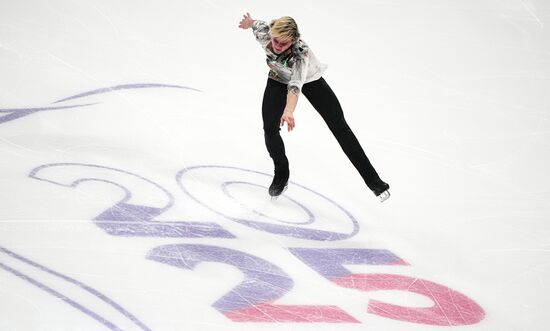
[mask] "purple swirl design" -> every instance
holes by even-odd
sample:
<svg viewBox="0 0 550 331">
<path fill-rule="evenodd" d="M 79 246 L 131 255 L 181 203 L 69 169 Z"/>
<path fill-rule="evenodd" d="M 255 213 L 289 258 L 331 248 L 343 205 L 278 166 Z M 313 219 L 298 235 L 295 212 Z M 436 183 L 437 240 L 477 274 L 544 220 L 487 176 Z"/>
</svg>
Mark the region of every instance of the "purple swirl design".
<svg viewBox="0 0 550 331">
<path fill-rule="evenodd" d="M 221 169 L 261 175 L 268 177 L 273 177 L 266 173 L 237 167 L 212 165 L 201 165 L 184 168 L 176 176 L 176 181 L 181 190 L 194 201 L 202 206 L 223 217 L 246 226 L 257 230 L 279 235 L 317 241 L 333 241 L 344 240 L 352 237 L 358 233 L 360 227 L 358 222 L 354 216 L 346 209 L 331 199 L 313 190 L 294 182 L 289 183 L 325 201 L 326 204 L 331 205 L 342 212 L 353 226 L 353 230 L 348 233 L 342 233 L 281 224 L 275 224 L 238 218 L 219 210 L 214 202 L 201 199 L 185 186 L 182 180 L 185 175 L 192 176 L 191 172 L 201 170 Z M 252 183 L 237 181 L 228 181 L 221 183 L 221 189 L 227 197 L 236 200 L 227 189 L 227 185 L 240 184 L 248 184 L 252 186 L 262 186 Z M 314 214 L 304 205 L 284 195 L 289 200 L 306 212 L 309 218 L 304 224 L 310 224 L 314 219 Z M 253 209 L 254 213 L 262 216 L 263 214 Z M 281 221 L 275 219 L 271 218 L 276 221 Z"/>
<path fill-rule="evenodd" d="M 102 94 L 115 91 L 122 90 L 133 89 L 156 88 L 168 88 L 185 89 L 199 92 L 201 91 L 193 88 L 176 85 L 162 84 L 155 84 L 148 83 L 144 84 L 129 84 L 119 85 L 111 87 L 103 88 L 98 89 L 82 93 L 55 101 L 54 104 L 66 101 L 98 94 Z"/>
<path fill-rule="evenodd" d="M 137 84 L 126 84 L 97 89 L 81 93 L 58 100 L 52 103 L 53 105 L 67 101 L 86 97 L 94 95 L 101 94 L 122 90 L 154 88 L 169 88 L 189 90 L 200 92 L 200 90 L 188 87 L 177 85 L 146 83 L 139 83 Z M 28 108 L 12 108 L 0 109 L 0 124 L 15 120 L 22 117 L 28 116 L 34 113 L 39 112 L 64 109 L 79 108 L 99 104 L 98 102 L 94 103 L 89 103 L 61 106 L 51 106 Z"/>
<path fill-rule="evenodd" d="M 125 317 L 135 325 L 138 329 L 143 330 L 150 331 L 151 329 L 124 308 L 100 292 L 85 284 L 23 257 L 5 248 L 0 246 L 0 252 L 42 271 L 54 276 L 68 283 L 75 285 L 79 288 L 93 295 L 110 306 Z M 84 303 L 79 303 L 68 296 L 29 276 L 0 262 L 0 268 L 35 286 L 49 294 L 63 301 L 82 313 L 87 315 L 111 330 L 123 330 L 114 323 L 96 313 L 91 309 L 87 308 Z"/>
<path fill-rule="evenodd" d="M 0 109 L 0 114 L 5 113 L 0 119 L 0 124 L 18 119 L 19 118 L 27 116 L 37 112 L 56 110 L 63 109 L 77 108 L 89 106 L 97 104 L 98 103 L 92 103 L 88 104 L 83 104 L 68 106 L 47 107 L 29 108 L 22 108 L 4 109 Z"/>
<path fill-rule="evenodd" d="M 174 196 L 162 186 L 140 175 L 124 170 L 91 164 L 73 163 L 55 163 L 39 166 L 30 172 L 29 177 L 40 181 L 71 188 L 75 188 L 85 182 L 91 181 L 100 182 L 118 187 L 125 193 L 125 197 L 120 201 L 104 211 L 93 219 L 94 223 L 108 234 L 116 236 L 159 237 L 190 238 L 216 237 L 221 238 L 232 238 L 236 237 L 216 223 L 206 222 L 195 222 L 173 221 L 157 222 L 155 218 L 174 206 Z M 105 170 L 113 174 L 122 174 L 140 181 L 161 192 L 165 199 L 163 206 L 159 207 L 131 203 L 133 193 L 125 186 L 112 180 L 97 176 L 89 177 L 86 171 L 91 169 Z M 58 169 L 58 171 L 70 173 L 76 171 L 75 176 L 70 183 L 61 182 L 47 178 L 43 172 L 49 169 Z"/>
</svg>

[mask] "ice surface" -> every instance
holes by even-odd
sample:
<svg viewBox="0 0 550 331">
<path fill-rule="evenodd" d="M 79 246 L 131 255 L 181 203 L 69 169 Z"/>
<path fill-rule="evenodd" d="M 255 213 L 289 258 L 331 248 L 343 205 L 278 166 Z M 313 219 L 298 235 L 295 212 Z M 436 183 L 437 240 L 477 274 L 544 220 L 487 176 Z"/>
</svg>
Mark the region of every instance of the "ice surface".
<svg viewBox="0 0 550 331">
<path fill-rule="evenodd" d="M 0 2 L 0 305 L 0 330 L 392 330 L 452 330 L 540 331 L 549 329 L 550 253 L 550 138 L 550 3 L 538 0 L 426 1 L 280 1 L 276 2 L 224 1 L 5 1 Z M 273 167 L 263 144 L 261 104 L 267 73 L 264 55 L 251 32 L 236 28 L 245 12 L 265 21 L 288 14 L 297 20 L 303 37 L 328 69 L 324 76 L 341 101 L 347 120 L 381 176 L 391 185 L 391 198 L 382 204 L 366 187 L 312 106 L 302 97 L 295 114 L 296 130 L 282 133 L 291 165 L 291 182 L 285 195 L 272 203 L 267 193 Z"/>
</svg>

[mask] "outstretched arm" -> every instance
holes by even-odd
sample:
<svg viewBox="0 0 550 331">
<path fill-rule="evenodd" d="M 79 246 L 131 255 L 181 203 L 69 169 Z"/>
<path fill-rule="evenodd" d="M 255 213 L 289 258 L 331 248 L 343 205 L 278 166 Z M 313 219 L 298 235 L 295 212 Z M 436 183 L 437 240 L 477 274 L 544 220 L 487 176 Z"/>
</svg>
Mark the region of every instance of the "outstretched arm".
<svg viewBox="0 0 550 331">
<path fill-rule="evenodd" d="M 239 27 L 246 30 L 247 29 L 252 28 L 254 35 L 256 39 L 262 46 L 264 48 L 270 43 L 271 37 L 269 31 L 269 27 L 266 22 L 259 20 L 255 20 L 251 17 L 249 13 L 246 13 L 243 17 L 239 24 Z"/>
</svg>

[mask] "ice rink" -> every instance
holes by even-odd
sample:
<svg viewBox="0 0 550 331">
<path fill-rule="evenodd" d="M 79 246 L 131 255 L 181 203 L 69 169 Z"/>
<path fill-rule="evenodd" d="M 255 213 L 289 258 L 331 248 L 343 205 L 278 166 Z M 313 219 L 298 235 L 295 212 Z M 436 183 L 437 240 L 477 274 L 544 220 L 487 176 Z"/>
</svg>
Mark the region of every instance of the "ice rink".
<svg viewBox="0 0 550 331">
<path fill-rule="evenodd" d="M 550 2 L 541 0 L 231 1 L 137 1 L 1 0 L 0 9 L 0 331 L 153 330 L 230 331 L 375 331 L 546 331 L 550 327 Z M 251 31 L 237 28 L 245 12 L 265 21 L 287 15 L 296 18 L 303 38 L 328 69 L 324 76 L 340 100 L 347 120 L 381 177 L 391 185 L 391 198 L 382 203 L 370 192 L 316 111 L 303 96 L 298 100 L 295 131 L 281 130 L 290 162 L 291 182 L 283 197 L 271 202 L 267 192 L 274 171 L 263 140 L 261 105 L 268 72 L 264 53 Z"/>
</svg>

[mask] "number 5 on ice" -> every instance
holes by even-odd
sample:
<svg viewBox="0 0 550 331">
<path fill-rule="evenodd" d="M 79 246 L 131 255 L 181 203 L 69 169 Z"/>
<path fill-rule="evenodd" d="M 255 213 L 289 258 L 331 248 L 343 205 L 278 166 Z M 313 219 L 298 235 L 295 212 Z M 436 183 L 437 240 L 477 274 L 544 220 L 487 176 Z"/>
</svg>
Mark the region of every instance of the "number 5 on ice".
<svg viewBox="0 0 550 331">
<path fill-rule="evenodd" d="M 388 318 L 415 323 L 444 326 L 452 326 L 474 324 L 482 320 L 485 314 L 482 308 L 470 298 L 445 286 L 427 280 L 392 274 L 354 274 L 342 265 L 408 265 L 404 261 L 389 251 L 376 249 L 326 249 L 304 248 L 289 248 L 290 252 L 310 267 L 327 279 L 340 286 L 363 291 L 394 290 L 413 292 L 425 296 L 434 302 L 433 306 L 420 308 L 407 307 L 371 300 L 367 312 Z"/>
</svg>

